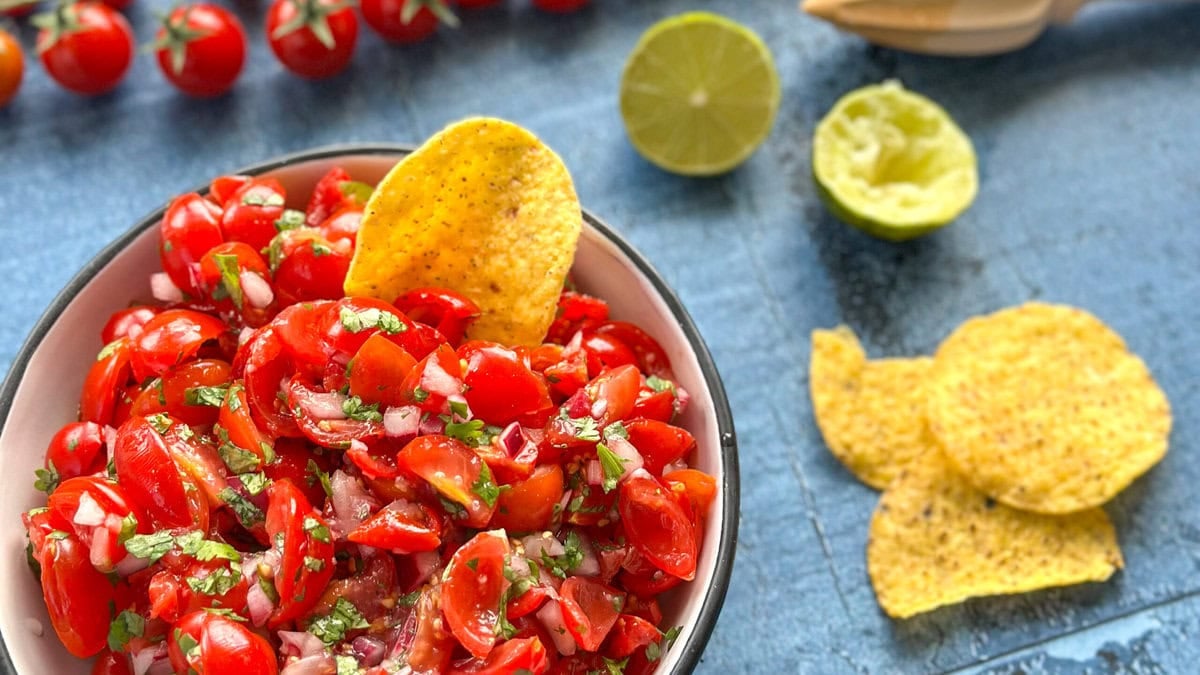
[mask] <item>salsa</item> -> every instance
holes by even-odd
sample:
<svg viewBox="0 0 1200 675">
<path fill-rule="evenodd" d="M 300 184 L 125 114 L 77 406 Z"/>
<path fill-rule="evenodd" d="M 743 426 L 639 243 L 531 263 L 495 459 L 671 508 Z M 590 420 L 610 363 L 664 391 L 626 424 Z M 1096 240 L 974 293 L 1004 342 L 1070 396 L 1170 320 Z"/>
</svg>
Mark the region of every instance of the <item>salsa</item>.
<svg viewBox="0 0 1200 675">
<path fill-rule="evenodd" d="M 290 209 L 284 187 L 274 179 L 227 175 L 214 180 L 207 195 L 185 194 L 172 201 L 160 224 L 161 271 L 150 276 L 154 302 L 115 312 L 100 332 L 103 346 L 85 378 L 78 417 L 52 437 L 35 485 L 48 494 L 47 505 L 25 513 L 29 563 L 39 578 L 53 628 L 70 654 L 95 660 L 93 674 L 295 675 L 413 673 L 652 673 L 679 630 L 664 623 L 658 595 L 695 577 L 704 519 L 716 495 L 715 479 L 687 465 L 697 442 L 688 431 L 672 423 L 688 403 L 662 347 L 637 325 L 611 319 L 606 302 L 566 287 L 545 343 L 531 348 L 468 339 L 478 308 L 472 300 L 446 288 L 414 288 L 391 302 L 342 294 L 370 187 L 335 168 L 318 183 L 304 211 Z"/>
</svg>

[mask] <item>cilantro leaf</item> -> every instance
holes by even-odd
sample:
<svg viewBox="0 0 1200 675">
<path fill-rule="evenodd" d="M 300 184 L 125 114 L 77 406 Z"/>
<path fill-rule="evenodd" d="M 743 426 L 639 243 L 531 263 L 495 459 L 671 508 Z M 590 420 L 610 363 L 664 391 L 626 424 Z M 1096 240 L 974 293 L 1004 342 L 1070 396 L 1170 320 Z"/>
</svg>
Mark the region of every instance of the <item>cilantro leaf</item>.
<svg viewBox="0 0 1200 675">
<path fill-rule="evenodd" d="M 35 470 L 35 477 L 34 488 L 49 495 L 57 488 L 61 481 L 61 477 L 53 461 L 47 460 L 47 468 Z"/>
<path fill-rule="evenodd" d="M 195 406 L 199 406 L 220 407 L 224 400 L 228 391 L 228 387 L 218 386 L 201 386 L 188 388 L 185 391 L 184 401 L 186 405 Z"/>
<path fill-rule="evenodd" d="M 286 209 L 274 223 L 277 232 L 282 232 L 299 228 L 305 226 L 305 214 L 301 211 L 293 209 Z"/>
<path fill-rule="evenodd" d="M 486 463 L 482 463 L 480 475 L 472 485 L 472 491 L 490 507 L 494 507 L 499 495 L 500 491 L 499 487 L 494 482 L 490 469 Z"/>
<path fill-rule="evenodd" d="M 183 553 L 194 557 L 200 561 L 205 562 L 217 559 L 224 559 L 240 563 L 241 557 L 239 552 L 230 545 L 222 542 L 204 539 L 203 534 L 199 531 L 194 531 L 177 537 L 175 542 Z"/>
<path fill-rule="evenodd" d="M 158 414 L 147 416 L 146 419 L 155 429 L 160 434 L 166 434 L 173 424 L 170 417 L 163 413 L 158 413 Z"/>
<path fill-rule="evenodd" d="M 199 644 L 197 640 L 190 635 L 177 628 L 174 631 L 174 636 L 177 644 L 186 657 L 190 659 L 197 655 L 199 651 Z"/>
<path fill-rule="evenodd" d="M 128 554 L 152 563 L 164 556 L 175 547 L 175 537 L 168 531 L 160 531 L 150 534 L 143 535 L 137 534 L 129 537 L 125 543 L 125 548 Z"/>
<path fill-rule="evenodd" d="M 115 652 L 123 652 L 130 639 L 143 636 L 146 622 L 144 617 L 130 610 L 124 610 L 114 618 L 110 625 L 107 641 L 109 648 Z"/>
<path fill-rule="evenodd" d="M 365 205 L 372 195 L 375 188 L 369 184 L 359 181 L 347 180 L 338 183 L 338 188 L 341 193 L 361 205 Z"/>
<path fill-rule="evenodd" d="M 672 381 L 661 378 L 655 375 L 652 375 L 646 378 L 646 384 L 656 392 L 670 391 L 673 395 L 676 390 L 676 386 Z"/>
<path fill-rule="evenodd" d="M 233 567 L 219 567 L 204 577 L 187 577 L 187 585 L 195 592 L 211 596 L 220 596 L 229 592 L 241 579 L 241 571 Z"/>
<path fill-rule="evenodd" d="M 228 608 L 205 607 L 204 610 L 209 613 L 219 615 L 231 620 L 242 623 L 246 623 L 248 619 Z"/>
<path fill-rule="evenodd" d="M 368 404 L 364 404 L 360 397 L 356 396 L 350 396 L 343 401 L 342 406 L 342 411 L 350 419 L 369 422 L 382 422 L 384 416 L 378 411 L 379 403 Z"/>
<path fill-rule="evenodd" d="M 332 497 L 332 489 L 329 474 L 321 470 L 319 466 L 313 459 L 309 459 L 307 465 L 307 471 L 310 475 L 307 480 L 308 484 L 312 485 L 315 481 L 319 481 L 327 497 Z"/>
<path fill-rule="evenodd" d="M 367 628 L 369 624 L 354 604 L 339 596 L 330 614 L 316 618 L 309 624 L 307 631 L 320 638 L 326 646 L 331 646 L 343 640 L 349 631 Z"/>
<path fill-rule="evenodd" d="M 625 667 L 626 667 L 629 661 L 629 656 L 622 660 L 611 659 L 607 657 L 602 657 L 606 666 L 609 675 L 623 675 Z"/>
<path fill-rule="evenodd" d="M 459 440 L 471 447 L 479 447 L 487 443 L 487 438 L 484 429 L 485 425 L 482 420 L 472 420 L 461 422 L 454 422 L 451 417 L 443 415 L 441 419 L 445 422 L 445 435 Z"/>
<path fill-rule="evenodd" d="M 575 438 L 580 440 L 592 442 L 600 440 L 600 432 L 595 419 L 589 416 L 579 418 L 568 418 L 575 430 Z"/>
<path fill-rule="evenodd" d="M 123 338 L 119 338 L 107 344 L 101 349 L 96 358 L 97 361 L 101 361 L 112 355 L 119 347 Z"/>
<path fill-rule="evenodd" d="M 629 437 L 628 432 L 623 423 L 619 421 L 609 424 L 604 430 L 604 436 L 606 440 L 617 437 L 627 440 Z"/>
<path fill-rule="evenodd" d="M 265 515 L 258 507 L 231 488 L 226 486 L 218 495 L 234 512 L 244 527 L 251 528 L 265 520 Z"/>
<path fill-rule="evenodd" d="M 568 534 L 564 544 L 564 554 L 555 557 L 543 550 L 542 555 L 542 565 L 555 576 L 565 579 L 570 572 L 574 570 L 582 563 L 584 556 L 581 539 L 573 529 Z"/>
<path fill-rule="evenodd" d="M 332 539 L 330 531 L 326 525 L 314 517 L 310 516 L 306 516 L 303 522 L 303 529 L 311 535 L 313 539 L 325 543 L 331 543 Z"/>
<path fill-rule="evenodd" d="M 397 601 L 400 606 L 407 607 L 414 607 L 420 598 L 422 590 L 418 589 L 407 594 L 400 596 Z"/>
<path fill-rule="evenodd" d="M 603 473 L 603 482 L 602 487 L 605 493 L 609 493 L 616 488 L 619 481 L 624 474 L 624 460 L 611 451 L 605 444 L 599 443 L 597 446 L 597 452 Z"/>
<path fill-rule="evenodd" d="M 649 662 L 656 662 L 666 650 L 670 648 L 678 637 L 681 630 L 681 626 L 674 626 L 662 634 L 662 638 L 660 642 L 653 642 L 647 645 L 645 652 L 646 657 Z"/>
<path fill-rule="evenodd" d="M 359 663 L 355 657 L 348 655 L 335 655 L 336 675 L 361 675 L 367 671 L 360 667 Z"/>
<path fill-rule="evenodd" d="M 218 454 L 230 471 L 236 474 L 240 474 L 253 472 L 261 466 L 261 459 L 254 453 L 235 444 L 228 440 L 228 436 L 218 426 L 218 433 L 223 436 L 223 441 L 217 448 Z"/>
<path fill-rule="evenodd" d="M 218 295 L 229 298 L 238 310 L 242 309 L 244 296 L 239 275 L 241 271 L 237 255 L 231 254 L 215 254 L 213 258 L 220 272 L 220 285 L 217 290 L 221 292 L 214 293 L 214 298 L 221 299 Z"/>
<path fill-rule="evenodd" d="M 342 306 L 339 313 L 339 319 L 344 329 L 351 333 L 357 333 L 374 328 L 378 328 L 385 333 L 395 334 L 407 331 L 407 326 L 393 313 L 373 308 L 357 311 Z"/>
</svg>

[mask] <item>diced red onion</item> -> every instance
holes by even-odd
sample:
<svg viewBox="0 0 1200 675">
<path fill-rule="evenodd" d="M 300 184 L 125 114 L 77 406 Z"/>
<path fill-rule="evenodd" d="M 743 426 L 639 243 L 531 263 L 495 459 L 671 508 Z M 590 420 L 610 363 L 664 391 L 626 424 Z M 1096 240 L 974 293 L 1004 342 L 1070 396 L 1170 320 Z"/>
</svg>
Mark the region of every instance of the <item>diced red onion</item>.
<svg viewBox="0 0 1200 675">
<path fill-rule="evenodd" d="M 576 332 L 564 347 L 563 354 L 567 358 L 582 349 L 582 330 Z"/>
<path fill-rule="evenodd" d="M 250 616 L 251 623 L 255 626 L 260 627 L 264 625 L 275 609 L 275 605 L 256 581 L 249 584 L 247 594 L 247 606 Z"/>
<path fill-rule="evenodd" d="M 508 561 L 509 568 L 517 578 L 526 577 L 530 575 L 530 570 L 528 562 L 524 556 L 513 554 Z"/>
<path fill-rule="evenodd" d="M 182 302 L 183 298 L 183 293 L 181 289 L 176 286 L 169 276 L 164 272 L 158 272 L 150 275 L 150 283 L 152 296 L 158 301 L 166 303 L 175 303 Z"/>
<path fill-rule="evenodd" d="M 336 392 L 311 392 L 300 401 L 301 408 L 308 416 L 318 420 L 332 420 L 345 419 L 347 415 L 343 409 L 343 405 L 347 398 L 344 394 Z"/>
<path fill-rule="evenodd" d="M 590 460 L 587 465 L 585 475 L 587 483 L 594 486 L 603 484 L 604 479 L 603 470 L 601 464 L 598 460 Z"/>
<path fill-rule="evenodd" d="M 399 438 L 414 436 L 418 433 L 421 423 L 421 411 L 417 406 L 388 407 L 383 414 L 383 422 L 386 435 L 390 437 Z"/>
<path fill-rule="evenodd" d="M 330 478 L 331 499 L 336 519 L 331 524 L 338 539 L 357 527 L 379 507 L 378 503 L 366 490 L 359 479 L 338 469 Z"/>
<path fill-rule="evenodd" d="M 312 633 L 305 631 L 281 631 L 277 632 L 281 642 L 280 653 L 286 657 L 298 657 L 302 659 L 310 656 L 324 653 L 325 646 L 321 639 Z"/>
<path fill-rule="evenodd" d="M 429 435 L 442 434 L 445 430 L 445 424 L 438 415 L 427 415 L 421 422 L 419 428 L 419 433 L 423 435 Z"/>
<path fill-rule="evenodd" d="M 111 570 L 113 566 L 112 560 L 114 556 L 113 546 L 115 542 L 111 531 L 103 527 L 95 527 L 93 531 L 93 535 L 89 552 L 89 559 L 93 566 L 102 572 Z"/>
<path fill-rule="evenodd" d="M 595 401 L 592 405 L 589 412 L 591 416 L 597 419 L 602 418 L 607 410 L 608 404 L 606 399 L 602 398 Z"/>
<path fill-rule="evenodd" d="M 425 391 L 448 398 L 462 393 L 462 383 L 460 379 L 451 375 L 441 368 L 436 359 L 430 359 L 423 372 L 420 385 Z"/>
<path fill-rule="evenodd" d="M 504 428 L 498 437 L 500 445 L 510 457 L 516 456 L 522 449 L 525 443 L 525 436 L 519 423 L 514 421 Z"/>
<path fill-rule="evenodd" d="M 383 641 L 375 637 L 363 635 L 355 638 L 351 644 L 352 653 L 357 657 L 361 664 L 367 667 L 372 667 L 378 665 L 382 662 L 386 652 L 386 646 Z"/>
<path fill-rule="evenodd" d="M 573 655 L 577 648 L 576 642 L 566 628 L 560 605 L 556 600 L 548 599 L 536 613 L 537 617 L 546 628 L 554 645 L 560 654 L 567 656 Z"/>
<path fill-rule="evenodd" d="M 548 532 L 527 536 L 522 541 L 527 557 L 536 560 L 540 560 L 544 554 L 552 557 L 563 555 L 565 551 L 564 545 Z"/>
<path fill-rule="evenodd" d="M 157 644 L 145 647 L 131 654 L 131 664 L 134 675 L 158 675 L 162 673 L 171 673 L 170 662 L 167 654 L 166 641 Z M 165 663 L 166 670 L 162 670 Z"/>
<path fill-rule="evenodd" d="M 101 525 L 105 519 L 105 512 L 88 492 L 85 491 L 81 493 L 77 508 L 72 523 L 86 527 L 93 527 Z"/>
<path fill-rule="evenodd" d="M 127 555 L 115 565 L 115 571 L 120 577 L 125 578 L 148 567 L 150 563 L 146 560 L 132 555 Z"/>
<path fill-rule="evenodd" d="M 580 542 L 580 547 L 583 557 L 578 565 L 572 572 L 573 575 L 589 577 L 598 576 L 600 573 L 600 564 L 593 545 L 588 537 L 581 532 L 577 532 Z"/>
<path fill-rule="evenodd" d="M 255 334 L 255 329 L 246 326 L 239 332 L 238 339 L 238 345 L 239 347 L 245 344 Z M 251 370 L 248 363 L 247 366 L 247 371 Z"/>
<path fill-rule="evenodd" d="M 257 274 L 249 271 L 242 271 L 238 277 L 244 294 L 247 301 L 252 307 L 260 309 L 268 307 L 274 301 L 274 293 L 269 282 Z"/>
<path fill-rule="evenodd" d="M 644 467 L 644 458 L 632 444 L 627 439 L 617 436 L 613 436 L 607 439 L 607 447 L 622 461 L 623 471 L 621 478 L 622 481 L 635 471 Z"/>
<path fill-rule="evenodd" d="M 280 671 L 280 675 L 334 675 L 336 671 L 336 665 L 332 657 L 324 654 L 314 655 L 289 663 Z"/>
<path fill-rule="evenodd" d="M 426 551 L 413 554 L 413 561 L 415 565 L 417 573 L 417 578 L 413 583 L 414 586 L 420 585 L 432 578 L 440 563 L 440 557 L 436 551 Z"/>
<path fill-rule="evenodd" d="M 629 477 L 647 478 L 654 479 L 654 477 L 650 473 L 643 468 L 640 468 L 632 472 L 631 472 Z"/>
</svg>

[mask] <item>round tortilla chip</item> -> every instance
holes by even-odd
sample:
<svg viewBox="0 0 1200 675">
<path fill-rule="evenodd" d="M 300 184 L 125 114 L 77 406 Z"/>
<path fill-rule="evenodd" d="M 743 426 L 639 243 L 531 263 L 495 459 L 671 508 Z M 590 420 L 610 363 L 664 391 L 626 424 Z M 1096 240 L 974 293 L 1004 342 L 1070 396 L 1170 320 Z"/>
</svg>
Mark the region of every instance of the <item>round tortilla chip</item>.
<svg viewBox="0 0 1200 675">
<path fill-rule="evenodd" d="M 882 495 L 871 521 L 867 549 L 867 570 L 880 605 L 890 617 L 904 618 L 973 597 L 1018 593 L 1091 581 L 1104 581 L 1124 565 L 1114 527 L 1103 509 L 1095 508 L 1060 517 L 1019 511 L 995 502 L 975 489 L 954 470 L 936 448 L 904 470 Z"/>
<path fill-rule="evenodd" d="M 931 442 L 925 419 L 923 385 L 932 363 L 930 358 L 868 360 L 858 340 L 849 328 L 843 326 L 833 330 L 813 331 L 809 379 L 810 393 L 817 424 L 831 453 L 861 481 L 877 489 L 884 489 L 906 465 L 924 452 Z"/>
<path fill-rule="evenodd" d="M 347 294 L 373 297 L 391 302 L 410 289 L 435 285 L 463 293 L 480 307 L 481 315 L 468 329 L 468 337 L 515 345 L 540 345 L 554 317 L 563 283 L 572 264 L 582 226 L 582 212 L 569 172 L 555 153 L 530 132 L 508 121 L 479 117 L 450 125 L 396 165 L 376 188 L 366 206 L 358 234 L 355 254 L 344 287 Z"/>
<path fill-rule="evenodd" d="M 1090 313 L 1066 306 L 1031 303 L 967 321 L 939 346 L 927 386 L 928 423 L 953 465 L 981 491 L 1012 507 L 1048 514 L 1070 513 L 1103 504 L 1160 460 L 1165 455 L 1172 418 L 1168 400 L 1140 359 L 1129 352 L 1122 338 Z"/>
</svg>

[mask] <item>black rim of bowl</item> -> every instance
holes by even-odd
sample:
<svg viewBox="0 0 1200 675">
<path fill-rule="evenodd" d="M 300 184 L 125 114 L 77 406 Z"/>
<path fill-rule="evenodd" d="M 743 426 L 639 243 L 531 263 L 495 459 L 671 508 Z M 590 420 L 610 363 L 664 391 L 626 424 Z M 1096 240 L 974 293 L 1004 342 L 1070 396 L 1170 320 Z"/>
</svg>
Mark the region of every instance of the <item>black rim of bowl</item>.
<svg viewBox="0 0 1200 675">
<path fill-rule="evenodd" d="M 736 547 L 739 516 L 739 471 L 732 412 L 716 365 L 694 322 L 678 297 L 644 256 L 602 220 L 584 209 L 584 220 L 618 247 L 649 280 L 666 303 L 690 343 L 714 402 L 724 474 L 722 502 L 725 514 L 720 532 L 718 555 L 713 579 L 703 600 L 698 623 L 685 644 L 674 648 L 683 650 L 672 674 L 692 673 L 698 663 L 715 625 L 730 583 Z M 70 302 L 118 253 L 130 245 L 137 237 L 160 221 L 165 211 L 164 207 L 147 216 L 103 249 L 80 270 L 56 296 L 36 323 L 16 356 L 0 389 L 0 430 L 5 425 L 18 387 L 34 352 Z M 294 153 L 243 168 L 233 173 L 258 175 L 298 163 L 347 155 L 403 155 L 412 152 L 412 146 L 384 144 L 330 146 Z M 0 667 L 6 674 L 17 675 L 5 642 L 0 638 Z M 204 184 L 193 191 L 204 193 L 208 187 Z"/>
</svg>

